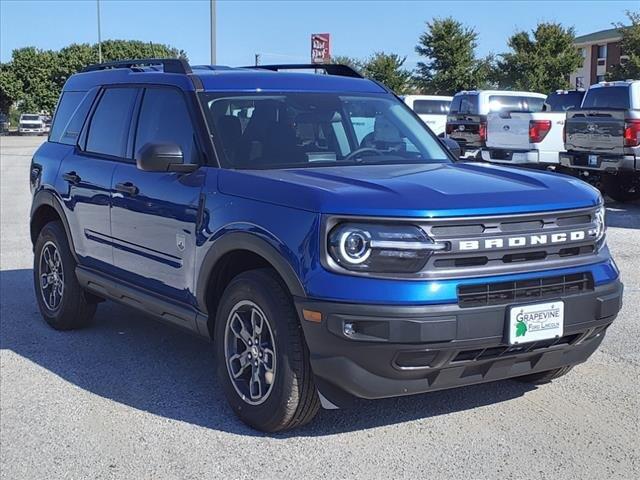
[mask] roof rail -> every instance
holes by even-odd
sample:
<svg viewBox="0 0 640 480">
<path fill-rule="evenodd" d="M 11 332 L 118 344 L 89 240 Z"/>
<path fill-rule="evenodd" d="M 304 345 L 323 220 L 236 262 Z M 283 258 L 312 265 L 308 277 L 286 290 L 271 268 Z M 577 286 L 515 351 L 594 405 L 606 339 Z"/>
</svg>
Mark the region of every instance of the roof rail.
<svg viewBox="0 0 640 480">
<path fill-rule="evenodd" d="M 188 74 L 192 73 L 191 67 L 187 61 L 181 58 L 152 58 L 150 59 L 137 59 L 117 61 L 90 65 L 84 68 L 81 72 L 89 72 L 96 71 L 119 68 L 130 68 L 146 66 L 162 65 L 165 73 L 169 73 Z"/>
<path fill-rule="evenodd" d="M 261 69 L 273 71 L 288 70 L 310 70 L 308 69 L 324 70 L 328 75 L 332 75 L 356 78 L 364 78 L 361 74 L 351 67 L 347 65 L 339 64 L 275 64 L 273 65 L 262 65 L 241 67 L 239 68 L 256 69 Z"/>
</svg>

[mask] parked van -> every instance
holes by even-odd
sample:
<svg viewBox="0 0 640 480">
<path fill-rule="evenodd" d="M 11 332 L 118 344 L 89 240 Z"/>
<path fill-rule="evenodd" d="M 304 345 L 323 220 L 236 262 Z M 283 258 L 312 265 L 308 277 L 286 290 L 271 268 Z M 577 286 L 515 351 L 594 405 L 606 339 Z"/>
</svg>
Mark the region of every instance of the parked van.
<svg viewBox="0 0 640 480">
<path fill-rule="evenodd" d="M 437 136 L 444 136 L 447 117 L 453 97 L 448 96 L 426 95 L 408 95 L 403 97 L 404 101 Z"/>
</svg>

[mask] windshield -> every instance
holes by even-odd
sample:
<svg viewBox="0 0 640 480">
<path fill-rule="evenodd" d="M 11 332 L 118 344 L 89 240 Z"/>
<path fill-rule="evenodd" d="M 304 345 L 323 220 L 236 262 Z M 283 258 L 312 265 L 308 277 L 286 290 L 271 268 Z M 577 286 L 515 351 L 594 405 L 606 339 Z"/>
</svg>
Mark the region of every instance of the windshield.
<svg viewBox="0 0 640 480">
<path fill-rule="evenodd" d="M 21 118 L 21 120 L 30 121 L 40 121 L 41 119 L 39 115 L 22 115 Z"/>
<path fill-rule="evenodd" d="M 502 95 L 489 95 L 489 108 L 490 112 L 540 112 L 542 109 L 545 98 L 526 96 Z"/>
<path fill-rule="evenodd" d="M 583 109 L 595 109 L 599 108 L 610 109 L 630 109 L 630 88 L 627 86 L 617 86 L 613 87 L 609 86 L 590 88 L 584 99 L 582 106 Z"/>
<path fill-rule="evenodd" d="M 471 114 L 479 114 L 478 98 L 478 94 L 459 94 L 454 97 L 450 105 L 450 112 L 456 114 L 454 113 Z"/>
<path fill-rule="evenodd" d="M 449 111 L 451 101 L 435 100 L 415 100 L 413 103 L 413 110 L 418 114 L 435 114 L 446 115 Z"/>
<path fill-rule="evenodd" d="M 563 112 L 572 109 L 579 109 L 584 95 L 584 91 L 570 91 L 572 92 L 560 93 L 550 93 L 545 101 L 544 110 L 552 112 Z"/>
<path fill-rule="evenodd" d="M 425 163 L 441 163 L 450 161 L 442 145 L 410 111 L 398 100 L 389 96 L 344 95 L 329 93 L 244 94 L 226 95 L 203 93 L 201 98 L 214 139 L 223 151 L 222 165 L 229 168 L 255 169 L 315 167 L 346 165 Z"/>
</svg>

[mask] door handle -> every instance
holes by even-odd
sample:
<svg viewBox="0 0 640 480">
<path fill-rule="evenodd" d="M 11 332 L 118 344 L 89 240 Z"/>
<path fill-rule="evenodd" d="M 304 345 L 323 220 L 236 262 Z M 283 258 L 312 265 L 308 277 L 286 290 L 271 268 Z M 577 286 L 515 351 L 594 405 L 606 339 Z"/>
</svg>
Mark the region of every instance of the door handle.
<svg viewBox="0 0 640 480">
<path fill-rule="evenodd" d="M 138 187 L 133 184 L 134 183 L 129 182 L 125 182 L 123 183 L 117 183 L 115 186 L 115 190 L 122 193 L 125 193 L 132 196 L 136 195 L 139 191 Z"/>
<path fill-rule="evenodd" d="M 62 177 L 64 180 L 72 184 L 76 184 L 80 183 L 81 179 L 82 178 L 78 175 L 77 175 L 75 171 L 71 171 L 63 174 Z"/>
</svg>

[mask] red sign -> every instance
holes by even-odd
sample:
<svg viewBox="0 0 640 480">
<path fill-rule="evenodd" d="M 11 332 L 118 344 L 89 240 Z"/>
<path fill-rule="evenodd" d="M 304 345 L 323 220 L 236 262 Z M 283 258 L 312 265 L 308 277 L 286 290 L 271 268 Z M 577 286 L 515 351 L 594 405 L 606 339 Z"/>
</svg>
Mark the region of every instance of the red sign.
<svg viewBox="0 0 640 480">
<path fill-rule="evenodd" d="M 330 34 L 326 33 L 320 34 L 311 34 L 311 62 L 320 64 L 325 63 L 329 63 L 330 59 Z"/>
</svg>

